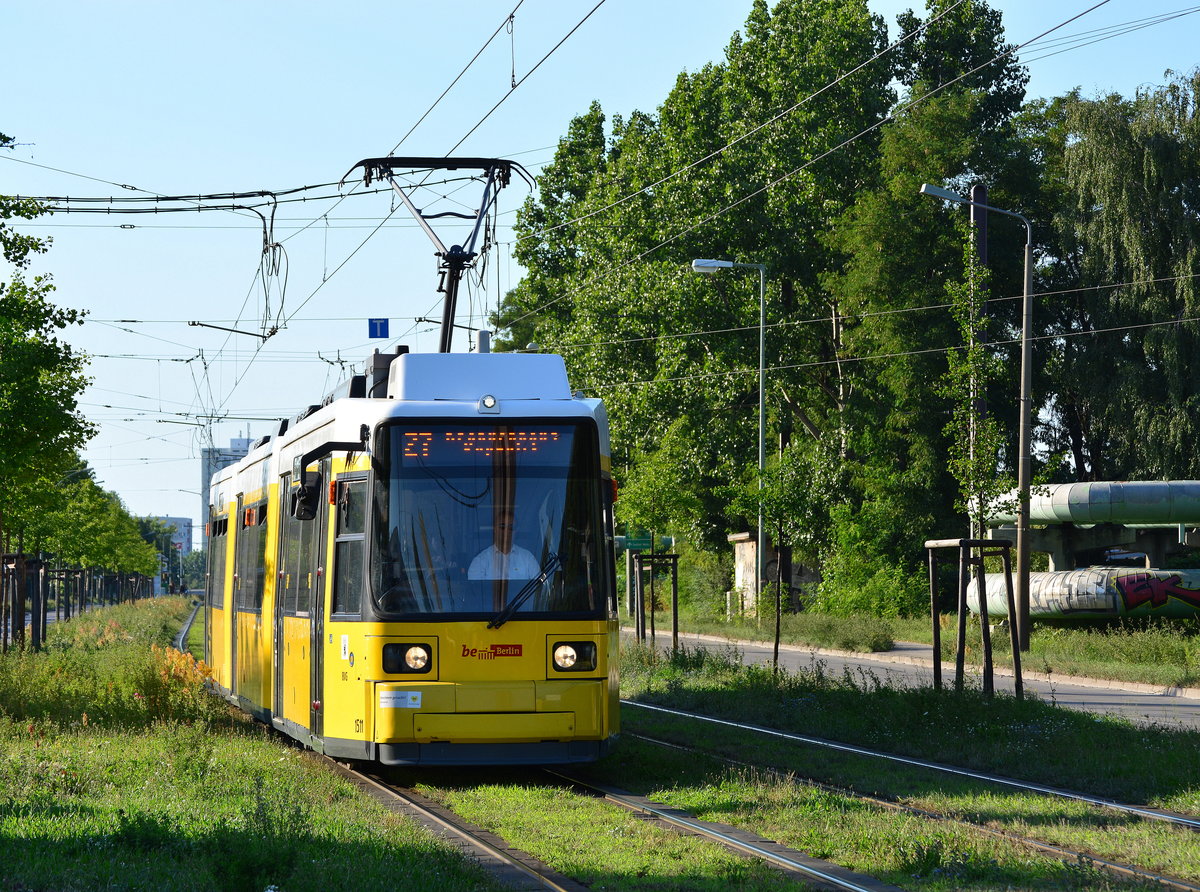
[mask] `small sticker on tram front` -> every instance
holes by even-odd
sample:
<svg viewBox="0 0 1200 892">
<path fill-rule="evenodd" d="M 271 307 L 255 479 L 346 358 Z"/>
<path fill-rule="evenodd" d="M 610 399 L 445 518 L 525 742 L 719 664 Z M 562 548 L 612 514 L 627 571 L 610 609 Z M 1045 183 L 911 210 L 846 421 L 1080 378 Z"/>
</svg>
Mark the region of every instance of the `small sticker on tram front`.
<svg viewBox="0 0 1200 892">
<path fill-rule="evenodd" d="M 421 707 L 422 697 L 422 692 L 390 690 L 381 690 L 379 697 L 379 708 L 391 709 L 402 708 L 416 709 Z"/>
</svg>

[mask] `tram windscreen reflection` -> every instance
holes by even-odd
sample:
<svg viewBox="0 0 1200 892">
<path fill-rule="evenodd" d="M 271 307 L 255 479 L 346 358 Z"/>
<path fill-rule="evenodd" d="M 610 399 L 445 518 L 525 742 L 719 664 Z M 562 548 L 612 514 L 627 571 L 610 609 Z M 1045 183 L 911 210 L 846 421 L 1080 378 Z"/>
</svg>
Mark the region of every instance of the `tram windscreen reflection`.
<svg viewBox="0 0 1200 892">
<path fill-rule="evenodd" d="M 592 614 L 603 609 L 607 579 L 600 556 L 602 552 L 598 463 L 594 428 L 576 424 L 530 424 L 458 425 L 440 424 L 395 424 L 385 428 L 382 440 L 385 473 L 377 474 L 374 529 L 375 549 L 372 586 L 378 609 L 385 614 L 491 614 L 501 609 L 533 580 L 546 577 L 524 601 L 517 614 Z"/>
</svg>

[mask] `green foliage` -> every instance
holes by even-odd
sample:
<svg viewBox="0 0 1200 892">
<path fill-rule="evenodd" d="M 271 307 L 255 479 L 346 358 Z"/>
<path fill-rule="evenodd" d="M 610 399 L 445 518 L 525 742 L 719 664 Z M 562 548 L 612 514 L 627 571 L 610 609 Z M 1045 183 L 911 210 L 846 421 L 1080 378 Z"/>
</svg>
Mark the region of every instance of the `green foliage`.
<svg viewBox="0 0 1200 892">
<path fill-rule="evenodd" d="M 1052 203 L 1055 236 L 1061 246 L 1047 270 L 1057 288 L 1072 290 L 1045 308 L 1051 332 L 1064 334 L 1061 348 L 1050 355 L 1048 386 L 1056 393 L 1052 448 L 1071 453 L 1076 479 L 1185 479 L 1200 476 L 1200 458 L 1192 446 L 1200 432 L 1200 329 L 1188 321 L 1200 315 L 1196 278 L 1200 271 L 1200 225 L 1192 208 L 1200 150 L 1200 74 L 1200 69 L 1156 87 L 1143 88 L 1131 100 L 1114 95 L 1085 100 L 1074 94 L 1042 111 L 1041 137 L 1047 158 L 1047 201 Z M 1128 334 L 1089 334 L 1139 325 L 1150 326 Z"/>
<path fill-rule="evenodd" d="M 790 110 L 786 121 L 748 133 L 879 50 L 884 40 L 882 25 L 861 2 L 783 0 L 772 11 L 757 3 L 742 35 L 733 38 L 722 62 L 682 76 L 655 115 L 639 112 L 609 121 L 597 105 L 576 119 L 519 217 L 519 257 L 530 273 L 505 300 L 496 322 L 513 327 L 509 343 L 521 346 L 527 339 L 564 353 L 572 379 L 604 396 L 610 412 L 617 466 L 658 462 L 646 480 L 664 477 L 663 462 L 687 463 L 678 498 L 665 507 L 672 528 L 699 536 L 710 546 L 722 545 L 729 509 L 715 494 L 755 462 L 759 283 L 742 271 L 703 279 L 685 270 L 687 259 L 703 256 L 742 258 L 768 264 L 768 364 L 819 352 L 825 337 L 814 326 L 776 326 L 783 319 L 828 316 L 828 304 L 816 285 L 816 273 L 826 261 L 816 238 L 842 206 L 826 197 L 844 191 L 836 184 L 859 177 L 872 152 L 869 137 L 824 163 L 787 177 L 774 189 L 763 188 L 880 119 L 890 99 L 888 66 L 879 64 Z M 830 404 L 825 387 L 814 388 L 807 372 L 776 370 L 769 381 L 770 399 L 793 422 L 823 438 Z M 759 192 L 728 215 L 731 181 L 740 195 Z M 707 527 L 696 530 L 698 513 Z"/>
<path fill-rule="evenodd" d="M 206 691 L 206 669 L 191 657 L 165 648 L 187 615 L 188 605 L 180 598 L 145 600 L 89 612 L 49 627 L 46 652 L 11 651 L 0 658 L 0 713 L 15 720 L 43 722 L 65 729 L 76 727 L 144 727 L 158 720 L 208 724 L 220 721 L 225 709 Z"/>
<path fill-rule="evenodd" d="M 951 302 L 951 310 L 960 330 L 962 346 L 948 351 L 948 369 L 940 392 L 952 402 L 951 416 L 945 430 L 949 444 L 949 468 L 960 486 L 955 508 L 971 519 L 973 536 L 982 538 L 985 519 L 1015 485 L 1011 479 L 999 473 L 999 460 L 1003 447 L 1003 435 L 996 417 L 987 413 L 983 396 L 990 382 L 999 376 L 999 362 L 989 345 L 986 307 L 990 274 L 979 261 L 972 233 L 966 232 L 964 240 L 964 264 L 968 275 L 963 282 L 947 282 L 946 290 Z"/>
<path fill-rule="evenodd" d="M 49 300 L 54 289 L 47 275 L 26 276 L 33 257 L 48 250 L 49 241 L 15 232 L 7 221 L 14 219 L 33 219 L 48 211 L 31 200 L 0 197 L 0 250 L 11 269 L 11 280 L 0 283 L 0 534 L 29 532 L 35 539 L 46 534 L 46 516 L 64 504 L 57 489 L 78 464 L 77 451 L 96 430 L 78 411 L 77 398 L 87 384 L 85 358 L 60 338 L 61 331 L 82 321 L 84 312 L 57 307 Z M 12 139 L 0 133 L 0 149 L 12 147 Z"/>
<path fill-rule="evenodd" d="M 896 637 L 892 620 L 866 614 L 852 614 L 844 616 L 807 611 L 782 616 L 781 644 L 823 647 L 846 651 L 867 653 L 891 650 Z M 689 616 L 682 625 L 688 631 L 712 634 L 750 640 L 764 640 L 764 629 L 755 622 L 737 618 L 730 621 L 706 621 Z"/>
<path fill-rule="evenodd" d="M 908 616 L 924 610 L 928 602 L 928 580 L 918 566 L 897 563 L 891 556 L 896 549 L 887 547 L 887 539 L 903 532 L 887 527 L 899 519 L 893 509 L 879 503 L 866 503 L 857 513 L 846 505 L 836 506 L 831 513 L 831 544 L 823 566 L 823 577 L 809 609 L 841 616 L 857 614 L 885 617 Z"/>
<path fill-rule="evenodd" d="M 702 533 L 704 526 L 703 500 L 697 489 L 698 482 L 689 461 L 690 439 L 685 430 L 687 419 L 679 418 L 669 427 L 653 452 L 638 456 L 627 477 L 621 482 L 617 507 L 618 518 L 630 528 L 637 528 L 664 533 L 671 532 Z"/>
<path fill-rule="evenodd" d="M 207 568 L 207 549 L 194 549 L 182 557 L 184 583 L 189 589 L 194 591 L 202 589 L 205 583 Z"/>
<path fill-rule="evenodd" d="M 947 347 L 963 341 L 941 283 L 964 279 L 961 242 L 950 211 L 917 195 L 920 183 L 991 183 L 999 202 L 1034 200 L 1046 133 L 1037 118 L 1018 118 L 1027 75 L 1006 51 L 1000 14 L 980 0 L 928 2 L 924 21 L 911 11 L 900 17 L 898 31 L 913 34 L 899 49 L 859 68 L 888 44 L 884 24 L 859 0 L 759 0 L 719 61 L 682 75 L 657 111 L 608 116 L 596 103 L 573 121 L 519 217 L 517 255 L 529 273 L 505 299 L 495 320 L 517 348 L 531 341 L 564 354 L 573 380 L 604 397 L 611 417 L 616 466 L 626 468 L 621 518 L 686 537 L 707 549 L 724 549 L 727 531 L 746 528 L 762 509 L 768 534 L 825 577 L 816 604 L 834 612 L 865 601 L 888 616 L 914 609 L 921 542 L 962 525 L 954 510 L 956 483 L 945 458 L 959 438 L 946 424 L 959 400 L 939 392 Z M 757 474 L 759 281 L 744 268 L 699 278 L 686 269 L 696 256 L 765 264 L 767 440 L 783 444 L 761 481 Z M 987 359 L 1003 363 L 982 394 L 999 406 L 985 453 L 1005 471 L 1014 463 L 1014 349 L 1004 347 Z M 1001 294 L 1020 279 L 1019 233 L 995 227 L 992 275 Z M 994 331 L 1012 326 L 1013 307 L 999 304 Z M 893 108 L 895 82 L 906 88 L 901 104 Z M 976 490 L 984 478 L 977 467 L 969 475 Z"/>
</svg>

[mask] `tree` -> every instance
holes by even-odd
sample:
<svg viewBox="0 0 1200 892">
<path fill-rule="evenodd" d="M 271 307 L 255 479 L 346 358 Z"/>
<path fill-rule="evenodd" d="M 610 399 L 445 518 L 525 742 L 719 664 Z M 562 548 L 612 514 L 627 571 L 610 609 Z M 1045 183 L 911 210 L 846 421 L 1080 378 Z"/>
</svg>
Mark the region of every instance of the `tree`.
<svg viewBox="0 0 1200 892">
<path fill-rule="evenodd" d="M 831 315 L 818 279 L 829 258 L 818 237 L 845 208 L 845 183 L 863 179 L 874 148 L 870 134 L 840 151 L 831 151 L 884 116 L 890 101 L 892 69 L 882 62 L 841 78 L 884 46 L 885 28 L 861 0 L 783 0 L 771 8 L 757 0 L 747 21 L 745 36 L 734 35 L 722 62 L 682 76 L 655 115 L 640 112 L 612 119 L 611 136 L 605 141 L 605 117 L 597 104 L 576 119 L 518 219 L 519 257 L 530 273 L 505 300 L 496 321 L 511 328 L 510 345 L 530 340 L 564 353 L 573 381 L 604 396 L 611 416 L 617 464 L 629 466 L 658 453 L 665 432 L 674 431 L 674 453 L 687 463 L 688 505 L 698 501 L 710 522 L 698 533 L 708 545 L 724 544 L 724 527 L 745 520 L 733 516 L 721 490 L 756 460 L 758 282 L 738 275 L 701 280 L 686 271 L 691 257 L 721 256 L 767 263 L 771 272 L 769 361 L 772 420 L 780 429 L 802 428 L 818 439 L 829 435 L 827 416 L 838 391 L 825 367 L 792 368 L 798 359 L 826 360 L 832 355 L 827 327 L 783 322 Z M 672 520 L 681 527 L 695 524 L 683 513 Z"/>
<path fill-rule="evenodd" d="M 1043 112 L 1046 156 L 1045 194 L 1054 204 L 1054 231 L 1059 243 L 1052 267 L 1055 290 L 1066 290 L 1045 309 L 1049 332 L 1060 336 L 1047 381 L 1055 393 L 1054 423 L 1048 433 L 1050 447 L 1069 453 L 1078 480 L 1195 478 L 1200 472 L 1200 458 L 1194 446 L 1200 431 L 1200 333 L 1193 319 L 1200 315 L 1196 278 L 1200 271 L 1200 130 L 1200 73 L 1200 68 L 1157 87 L 1140 89 L 1132 100 L 1113 95 L 1087 100 L 1074 93 Z"/>
<path fill-rule="evenodd" d="M 903 46 L 898 75 L 909 90 L 882 135 L 874 176 L 831 230 L 825 242 L 844 262 L 823 280 L 845 320 L 838 348 L 846 373 L 842 388 L 851 394 L 842 412 L 846 432 L 845 471 L 849 484 L 846 502 L 831 513 L 830 546 L 824 557 L 820 602 L 825 609 L 862 601 L 877 611 L 908 610 L 916 603 L 915 586 L 922 540 L 963 528 L 953 509 L 957 486 L 946 461 L 951 449 L 946 427 L 954 407 L 938 387 L 947 367 L 946 350 L 964 343 L 962 332 L 946 309 L 943 282 L 965 278 L 961 233 L 951 221 L 959 209 L 947 209 L 917 195 L 921 183 L 949 184 L 964 192 L 974 181 L 988 183 L 998 206 L 1021 201 L 1012 191 L 1028 173 L 1028 152 L 1014 123 L 1026 76 L 1018 66 L 1001 58 L 1006 50 L 999 14 L 977 0 L 954 6 L 943 0 L 930 0 L 927 10 L 928 29 Z M 993 226 L 992 275 L 1001 293 L 1019 293 L 1021 270 L 1015 230 Z M 1016 375 L 998 379 L 988 396 L 995 407 L 1012 406 Z M 994 331 L 1012 331 L 1016 316 L 1006 303 L 997 304 Z M 921 21 L 910 13 L 900 17 L 900 31 L 915 31 Z M 1016 430 L 1011 410 L 997 419 L 1006 432 Z M 1015 452 L 1006 439 L 1001 458 L 1011 462 Z"/>
<path fill-rule="evenodd" d="M 52 487 L 75 460 L 75 451 L 93 434 L 93 428 L 77 410 L 76 399 L 87 384 L 83 358 L 57 336 L 59 331 L 82 320 L 83 313 L 54 306 L 48 299 L 54 288 L 46 276 L 25 277 L 33 255 L 47 251 L 48 241 L 14 232 L 6 220 L 34 218 L 46 211 L 34 202 L 0 197 L 0 248 L 12 271 L 9 282 L 0 282 L 0 494 L 0 538 L 9 524 L 19 529 L 29 519 L 12 513 L 18 505 L 38 502 L 36 491 Z M 11 147 L 12 139 L 0 134 L 0 148 Z"/>
</svg>

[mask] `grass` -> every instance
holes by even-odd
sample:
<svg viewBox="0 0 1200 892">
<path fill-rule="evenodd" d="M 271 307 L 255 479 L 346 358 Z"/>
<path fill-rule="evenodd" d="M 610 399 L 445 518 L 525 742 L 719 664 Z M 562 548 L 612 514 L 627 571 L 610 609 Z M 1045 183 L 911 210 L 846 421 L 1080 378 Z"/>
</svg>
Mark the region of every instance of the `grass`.
<svg viewBox="0 0 1200 892">
<path fill-rule="evenodd" d="M 511 773 L 479 769 L 470 771 L 421 773 L 421 792 L 444 803 L 471 822 L 497 834 L 516 847 L 529 852 L 560 871 L 596 889 L 713 890 L 775 890 L 796 888 L 795 884 L 759 862 L 743 859 L 714 843 L 681 834 L 592 798 L 564 794 L 560 787 L 544 778 L 536 779 L 528 771 Z"/>
<path fill-rule="evenodd" d="M 56 628 L 45 654 L 8 654 L 0 667 L 0 889 L 329 889 L 352 877 L 356 889 L 491 889 L 488 877 L 443 845 L 203 693 L 203 665 L 163 648 L 190 609 L 184 599 L 161 599 L 89 613 Z M 686 648 L 673 659 L 631 646 L 623 652 L 623 696 L 945 761 L 1200 815 L 1200 734 L 1148 729 L 1000 696 L 988 703 L 974 692 L 888 689 L 868 675 L 832 677 L 819 666 L 795 675 L 739 666 L 732 649 L 723 656 Z M 1083 864 L 1065 864 L 946 825 L 882 811 L 845 796 L 793 784 L 764 771 L 671 751 L 626 737 L 615 754 L 594 767 L 597 777 L 717 821 L 733 823 L 900 885 L 930 889 L 1129 889 Z M 588 799 L 570 796 L 519 771 L 459 770 L 416 774 L 425 792 L 594 889 L 790 889 L 779 874 Z M 731 757 L 885 795 L 1200 880 L 1200 850 L 1194 834 L 910 769 L 625 708 L 624 729 L 703 746 Z"/>
<path fill-rule="evenodd" d="M 185 650 L 198 660 L 203 659 L 204 651 L 206 616 L 202 601 L 184 643 Z"/>
<path fill-rule="evenodd" d="M 601 780 L 614 782 L 704 820 L 732 824 L 826 860 L 900 886 L 931 890 L 1020 889 L 1093 889 L 1128 888 L 1083 865 L 1035 854 L 1015 843 L 978 834 L 967 828 L 890 811 L 848 796 L 818 788 L 760 770 L 729 766 L 713 759 L 680 754 L 638 741 L 628 741 L 618 755 L 590 771 Z"/>
<path fill-rule="evenodd" d="M 893 620 L 869 616 L 837 617 L 825 614 L 800 613 L 783 615 L 781 619 L 781 643 L 814 646 L 854 652 L 870 653 L 889 650 L 894 645 Z M 774 641 L 774 618 L 765 619 L 760 623 L 752 618 L 735 618 L 729 621 L 700 618 L 686 615 L 680 616 L 680 629 L 689 632 L 743 640 Z M 669 613 L 655 612 L 656 631 L 658 635 L 670 636 L 671 618 Z"/>
<path fill-rule="evenodd" d="M 888 687 L 868 673 L 835 675 L 826 673 L 819 662 L 802 672 L 774 674 L 768 666 L 741 666 L 732 648 L 725 655 L 688 647 L 672 658 L 635 645 L 623 646 L 622 697 L 864 746 L 999 773 L 1129 801 L 1152 803 L 1175 810 L 1200 814 L 1200 732 L 1183 729 L 1144 728 L 1120 719 L 1067 710 L 1030 698 L 1021 702 L 1001 692 L 989 701 L 973 690 Z"/>
<path fill-rule="evenodd" d="M 1200 619 L 1159 620 L 1132 618 L 1101 621 L 1034 621 L 1029 651 L 1021 656 L 1024 669 L 1052 674 L 1151 684 L 1165 687 L 1200 686 Z M 845 617 L 803 613 L 782 616 L 781 643 L 864 653 L 888 651 L 896 640 L 932 644 L 932 630 L 929 618 L 881 618 L 861 615 Z M 728 621 L 701 618 L 684 614 L 679 618 L 682 631 L 750 641 L 774 641 L 774 617 L 759 622 L 741 617 Z M 1012 666 L 1007 626 L 996 626 L 992 635 L 993 663 L 999 666 Z M 956 617 L 948 614 L 940 617 L 942 659 L 955 660 Z M 966 660 L 974 665 L 982 661 L 981 634 L 977 616 L 968 618 Z M 657 632 L 670 636 L 670 613 L 658 612 L 655 619 Z"/>
<path fill-rule="evenodd" d="M 9 654 L 0 660 L 0 871 L 0 889 L 19 890 L 151 889 L 156 890 L 326 890 L 342 886 L 350 876 L 357 889 L 492 889 L 492 880 L 443 842 L 369 799 L 313 760 L 236 715 L 203 689 L 204 669 L 189 656 L 165 649 L 190 609 L 183 599 L 158 599 L 94 611 L 55 628 L 44 654 Z"/>
<path fill-rule="evenodd" d="M 1197 814 L 1200 810 L 1200 770 L 1194 757 L 1200 734 L 1134 728 L 1120 721 L 1100 721 L 1043 704 L 998 698 L 989 704 L 974 691 L 958 695 L 922 690 L 888 690 L 866 678 L 830 677 L 819 671 L 778 675 L 699 651 L 685 651 L 675 659 L 659 658 L 637 646 L 626 648 L 622 667 L 625 697 L 977 768 Z M 834 793 L 795 786 L 767 773 L 626 740 L 617 754 L 594 768 L 600 777 L 708 819 L 731 822 L 894 883 L 929 888 L 1109 888 L 1112 880 L 1081 865 L 1069 865 L 954 827 L 890 813 Z M 1078 805 L 995 789 L 977 782 L 628 708 L 622 718 L 624 730 L 687 744 L 703 739 L 703 748 L 733 758 L 904 801 L 915 806 L 956 814 L 1062 845 L 1195 879 L 1200 878 L 1200 846 L 1194 833 Z"/>
<path fill-rule="evenodd" d="M 1167 687 L 1200 685 L 1200 619 L 1161 620 L 1138 618 L 1126 618 L 1103 621 L 1035 621 L 1032 627 L 1029 651 L 1021 656 L 1024 668 L 1045 673 L 1142 683 Z M 933 641 L 929 619 L 897 621 L 897 638 L 929 644 Z M 1007 626 L 996 626 L 993 631 L 993 660 L 996 665 L 1012 666 Z M 977 616 L 968 620 L 966 657 L 968 661 L 981 661 L 981 635 Z M 943 659 L 954 660 L 956 619 L 946 614 L 941 623 Z"/>
</svg>

